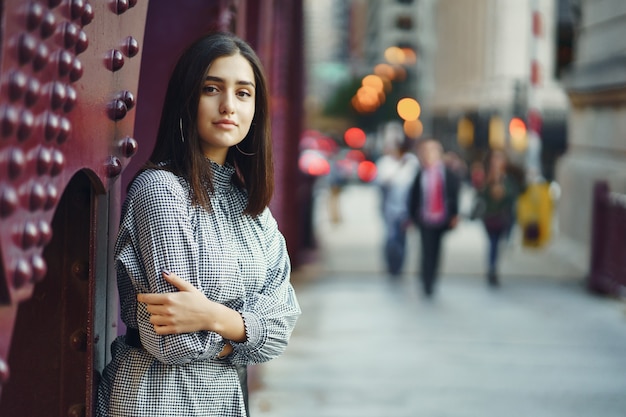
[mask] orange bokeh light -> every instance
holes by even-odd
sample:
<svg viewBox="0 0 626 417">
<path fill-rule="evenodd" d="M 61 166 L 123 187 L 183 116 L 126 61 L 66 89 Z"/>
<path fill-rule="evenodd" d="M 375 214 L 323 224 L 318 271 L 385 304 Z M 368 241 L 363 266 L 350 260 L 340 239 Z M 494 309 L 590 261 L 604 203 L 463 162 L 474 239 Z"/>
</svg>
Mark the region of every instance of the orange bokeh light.
<svg viewBox="0 0 626 417">
<path fill-rule="evenodd" d="M 377 75 L 373 75 L 372 74 L 365 76 L 362 80 L 362 86 L 372 87 L 373 88 L 378 91 L 383 91 L 384 89 L 384 83 L 382 79 L 382 78 Z"/>
<path fill-rule="evenodd" d="M 405 121 L 403 127 L 404 132 L 409 138 L 413 139 L 417 139 L 422 135 L 423 131 L 423 123 L 419 120 L 412 120 L 410 121 Z"/>
<path fill-rule="evenodd" d="M 526 125 L 522 119 L 515 117 L 510 120 L 509 126 L 509 132 L 511 137 L 516 139 L 524 137 L 526 134 Z"/>
<path fill-rule="evenodd" d="M 397 110 L 398 114 L 403 120 L 408 121 L 413 121 L 418 119 L 421 112 L 421 108 L 419 104 L 415 99 L 411 98 L 404 98 L 399 100 L 397 104 Z"/>
</svg>

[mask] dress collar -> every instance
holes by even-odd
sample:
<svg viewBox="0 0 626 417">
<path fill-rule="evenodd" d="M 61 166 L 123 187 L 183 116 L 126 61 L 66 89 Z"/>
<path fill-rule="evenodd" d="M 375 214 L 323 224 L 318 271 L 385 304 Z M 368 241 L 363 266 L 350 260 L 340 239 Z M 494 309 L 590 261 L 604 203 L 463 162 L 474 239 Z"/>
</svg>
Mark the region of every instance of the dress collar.
<svg viewBox="0 0 626 417">
<path fill-rule="evenodd" d="M 229 191 L 232 186 L 232 176 L 235 172 L 235 168 L 229 163 L 225 163 L 223 166 L 213 161 L 209 160 L 211 167 L 213 171 L 213 182 L 214 188 L 216 192 L 223 191 Z"/>
</svg>

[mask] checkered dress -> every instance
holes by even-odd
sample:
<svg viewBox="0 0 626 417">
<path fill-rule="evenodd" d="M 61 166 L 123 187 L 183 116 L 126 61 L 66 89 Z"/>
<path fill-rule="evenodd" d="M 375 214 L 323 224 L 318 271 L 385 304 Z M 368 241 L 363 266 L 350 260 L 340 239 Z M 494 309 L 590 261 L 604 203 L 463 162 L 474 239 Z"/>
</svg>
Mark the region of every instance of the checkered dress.
<svg viewBox="0 0 626 417">
<path fill-rule="evenodd" d="M 112 344 L 112 362 L 104 369 L 98 395 L 97 416 L 204 416 L 237 417 L 246 415 L 241 388 L 235 366 L 265 362 L 279 356 L 286 347 L 300 310 L 294 291 L 289 281 L 290 264 L 284 240 L 268 208 L 256 218 L 242 213 L 247 203 L 246 193 L 232 184 L 233 166 L 213 164 L 215 193 L 211 196 L 212 212 L 191 204 L 188 183 L 168 171 L 148 170 L 139 175 L 132 185 L 124 204 L 115 254 L 122 321 L 129 327 L 139 329 L 143 349 L 127 346 L 124 336 L 119 336 Z M 225 359 L 216 358 L 227 342 L 219 335 L 210 331 L 161 336 L 154 332 L 145 305 L 136 302 L 136 293 L 177 291 L 174 287 L 164 281 L 160 274 L 164 268 L 193 283 L 210 299 L 223 304 L 241 313 L 244 320 L 247 339 L 244 343 L 231 342 L 235 351 Z"/>
</svg>

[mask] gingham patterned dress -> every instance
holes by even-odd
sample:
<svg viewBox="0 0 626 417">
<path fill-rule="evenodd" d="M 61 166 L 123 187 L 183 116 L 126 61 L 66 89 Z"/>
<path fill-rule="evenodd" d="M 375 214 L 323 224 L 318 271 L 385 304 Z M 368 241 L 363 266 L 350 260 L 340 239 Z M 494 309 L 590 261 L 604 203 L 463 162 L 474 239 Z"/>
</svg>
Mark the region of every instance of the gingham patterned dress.
<svg viewBox="0 0 626 417">
<path fill-rule="evenodd" d="M 97 416 L 173 416 L 187 417 L 194 416 L 237 417 L 246 415 L 242 391 L 235 366 L 265 362 L 279 356 L 286 347 L 300 310 L 294 291 L 289 281 L 290 263 L 284 240 L 268 208 L 256 218 L 242 213 L 247 203 L 246 192 L 232 184 L 233 166 L 213 164 L 215 193 L 211 196 L 212 212 L 191 204 L 188 184 L 182 179 L 164 170 L 147 170 L 140 174 L 132 184 L 122 210 L 122 216 L 115 254 L 122 321 L 130 328 L 138 328 L 143 349 L 127 346 L 124 336 L 119 336 L 112 344 L 112 359 L 103 372 L 98 394 Z M 165 268 L 193 284 L 209 298 L 241 312 L 244 321 L 247 339 L 244 343 L 232 343 L 235 351 L 223 360 L 216 357 L 226 343 L 219 334 L 206 331 L 174 335 L 159 336 L 153 330 L 145 305 L 137 302 L 136 295 L 141 292 L 174 292 L 175 288 L 163 280 L 161 272 Z"/>
</svg>

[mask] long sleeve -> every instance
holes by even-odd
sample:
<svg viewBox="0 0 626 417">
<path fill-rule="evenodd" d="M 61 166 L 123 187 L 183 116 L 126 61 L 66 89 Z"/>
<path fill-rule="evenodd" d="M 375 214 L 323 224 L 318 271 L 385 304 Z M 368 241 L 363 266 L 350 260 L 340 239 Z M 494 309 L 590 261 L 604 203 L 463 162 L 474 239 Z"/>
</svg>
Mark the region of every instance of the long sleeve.
<svg viewBox="0 0 626 417">
<path fill-rule="evenodd" d="M 231 359 L 233 363 L 246 364 L 266 362 L 280 355 L 285 349 L 297 319 L 301 312 L 294 290 L 289 280 L 291 269 L 284 239 L 278 228 L 277 223 L 267 208 L 257 220 L 265 237 L 265 251 L 267 262 L 267 269 L 265 281 L 259 291 L 248 294 L 244 302 L 241 313 L 244 320 L 247 338 L 245 343 L 233 343 L 234 351 Z"/>
<path fill-rule="evenodd" d="M 224 346 L 224 342 L 218 334 L 207 331 L 163 336 L 155 333 L 145 305 L 136 301 L 136 292 L 147 292 L 162 293 L 178 291 L 162 278 L 161 272 L 164 268 L 172 271 L 198 288 L 203 290 L 199 277 L 199 257 L 198 246 L 194 237 L 188 192 L 173 175 L 164 171 L 154 171 L 137 179 L 130 190 L 124 210 L 120 236 L 116 246 L 116 257 L 118 272 L 118 280 L 122 285 L 132 283 L 135 291 L 130 291 L 127 299 L 122 299 L 122 308 L 126 311 L 136 309 L 136 323 L 133 323 L 132 311 L 126 318 L 126 324 L 132 327 L 136 324 L 139 330 L 142 343 L 145 349 L 161 362 L 168 364 L 182 364 L 195 360 L 215 357 Z"/>
</svg>

